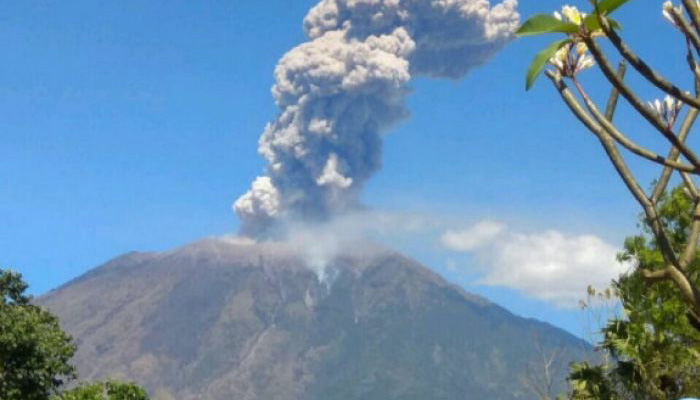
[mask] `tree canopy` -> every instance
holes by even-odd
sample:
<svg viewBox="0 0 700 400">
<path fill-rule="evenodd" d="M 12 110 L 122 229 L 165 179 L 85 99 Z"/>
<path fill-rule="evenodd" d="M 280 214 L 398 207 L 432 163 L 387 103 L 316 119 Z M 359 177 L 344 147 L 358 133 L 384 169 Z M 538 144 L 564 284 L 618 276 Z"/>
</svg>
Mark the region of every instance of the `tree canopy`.
<svg viewBox="0 0 700 400">
<path fill-rule="evenodd" d="M 642 275 L 643 270 L 657 270 L 664 267 L 663 257 L 645 219 L 642 219 L 640 234 L 627 238 L 623 250 L 619 256 L 621 261 L 633 264 L 632 270 L 613 282 L 613 288 L 621 303 L 623 315 L 610 320 L 602 330 L 601 350 L 608 353 L 611 358 L 610 362 L 599 365 L 580 363 L 573 366 L 570 378 L 573 399 L 677 399 L 684 396 L 700 396 L 700 332 L 693 325 L 696 320 L 688 317 L 693 308 L 683 301 L 678 289 L 671 281 L 663 280 L 651 283 Z M 659 202 L 660 215 L 674 248 L 681 248 L 686 241 L 692 223 L 693 203 L 681 187 L 677 187 L 669 194 L 664 194 Z M 696 259 L 689 267 L 689 276 L 697 283 L 700 272 L 700 264 Z"/>
<path fill-rule="evenodd" d="M 59 395 L 51 400 L 148 400 L 148 396 L 145 390 L 135 384 L 113 381 L 106 381 L 80 385 L 77 387 L 62 393 Z"/>
<path fill-rule="evenodd" d="M 24 294 L 28 285 L 23 281 L 19 273 L 0 269 L 0 400 L 148 400 L 147 392 L 135 384 L 113 381 L 99 382 L 88 384 L 84 383 L 72 389 L 61 391 L 63 385 L 76 377 L 75 368 L 69 363 L 76 350 L 71 338 L 60 328 L 58 319 L 54 315 L 31 302 L 31 297 Z"/>
<path fill-rule="evenodd" d="M 74 368 L 69 362 L 75 351 L 75 346 L 71 343 L 71 339 L 60 327 L 57 318 L 48 312 L 30 302 L 31 298 L 23 294 L 28 286 L 22 280 L 20 274 L 9 271 L 0 270 L 0 399 L 11 400 L 43 400 L 55 393 L 62 384 L 75 376 Z"/>
</svg>

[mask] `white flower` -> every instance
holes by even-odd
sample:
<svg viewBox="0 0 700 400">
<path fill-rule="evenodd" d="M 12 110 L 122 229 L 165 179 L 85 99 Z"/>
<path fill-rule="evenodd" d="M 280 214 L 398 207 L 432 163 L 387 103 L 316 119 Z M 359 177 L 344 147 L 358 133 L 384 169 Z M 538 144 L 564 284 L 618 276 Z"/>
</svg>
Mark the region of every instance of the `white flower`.
<svg viewBox="0 0 700 400">
<path fill-rule="evenodd" d="M 590 55 L 583 55 L 577 59 L 577 61 L 574 73 L 576 74 L 585 69 L 590 68 L 595 65 L 595 63 L 593 59 Z"/>
<path fill-rule="evenodd" d="M 562 76 L 572 77 L 585 69 L 592 67 L 595 63 L 592 57 L 587 53 L 588 49 L 585 43 L 579 42 L 574 46 L 570 43 L 563 46 L 549 59 L 549 63 L 557 68 L 557 70 Z M 572 53 L 572 47 L 574 50 Z"/>
<path fill-rule="evenodd" d="M 580 26 L 582 23 L 583 18 L 585 18 L 585 14 L 580 12 L 577 8 L 573 6 L 566 5 L 562 7 L 562 13 L 568 22 L 570 22 Z"/>
<path fill-rule="evenodd" d="M 566 75 L 566 71 L 568 63 L 568 57 L 570 49 L 571 44 L 567 44 L 558 49 L 554 56 L 549 59 L 549 63 L 555 66 L 558 70 L 560 72 Z"/>
<path fill-rule="evenodd" d="M 648 102 L 649 108 L 656 114 L 666 122 L 670 125 L 673 125 L 683 105 L 681 101 L 667 94 L 663 100 L 656 99 L 652 102 Z"/>
<path fill-rule="evenodd" d="M 553 11 L 553 16 L 560 21 L 569 23 L 573 23 L 577 25 L 581 25 L 584 18 L 585 18 L 586 14 L 580 12 L 575 6 L 564 5 L 562 8 L 561 13 L 557 11 Z"/>
<path fill-rule="evenodd" d="M 664 105 L 667 110 L 672 110 L 674 107 L 674 98 L 670 97 L 672 96 L 667 95 L 664 99 Z"/>
</svg>

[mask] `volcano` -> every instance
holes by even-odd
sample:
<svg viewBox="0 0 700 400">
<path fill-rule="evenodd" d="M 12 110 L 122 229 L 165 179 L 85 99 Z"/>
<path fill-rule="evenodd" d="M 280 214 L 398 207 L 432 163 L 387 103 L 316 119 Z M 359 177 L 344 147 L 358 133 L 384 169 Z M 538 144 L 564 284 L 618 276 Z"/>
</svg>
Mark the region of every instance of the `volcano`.
<svg viewBox="0 0 700 400">
<path fill-rule="evenodd" d="M 327 263 L 323 280 L 309 268 L 302 253 L 283 243 L 248 243 L 233 239 L 209 238 L 166 252 L 133 252 L 117 257 L 42 297 L 37 301 L 59 317 L 65 330 L 73 336 L 79 349 L 74 360 L 82 380 L 108 378 L 132 380 L 144 386 L 155 400 L 350 400 L 533 399 L 521 381 L 528 368 L 541 366 L 542 352 L 556 351 L 568 360 L 579 359 L 590 350 L 585 342 L 544 322 L 518 317 L 503 308 L 450 283 L 413 260 L 378 245 L 350 246 Z"/>
</svg>

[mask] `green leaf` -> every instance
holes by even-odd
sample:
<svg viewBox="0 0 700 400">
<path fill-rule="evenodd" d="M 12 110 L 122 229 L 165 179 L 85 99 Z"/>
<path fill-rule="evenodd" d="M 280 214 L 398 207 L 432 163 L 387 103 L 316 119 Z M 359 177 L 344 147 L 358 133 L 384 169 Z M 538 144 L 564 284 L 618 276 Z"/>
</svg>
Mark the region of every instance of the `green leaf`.
<svg viewBox="0 0 700 400">
<path fill-rule="evenodd" d="M 598 10 L 601 14 L 606 15 L 612 13 L 616 9 L 628 2 L 630 0 L 603 0 L 598 3 Z M 593 3 L 593 1 L 590 2 Z"/>
<path fill-rule="evenodd" d="M 599 21 L 596 14 L 589 14 L 584 19 L 584 24 L 588 32 L 592 32 L 601 28 Z M 612 29 L 620 30 L 621 28 L 620 24 L 616 21 L 611 18 L 605 17 L 609 24 Z"/>
<path fill-rule="evenodd" d="M 548 14 L 538 14 L 530 18 L 521 25 L 516 32 L 516 36 L 521 36 L 536 35 L 546 33 L 558 32 L 565 33 L 572 33 L 577 32 L 578 28 L 575 24 L 562 22 L 553 16 Z"/>
<path fill-rule="evenodd" d="M 571 39 L 564 39 L 552 43 L 546 48 L 537 54 L 528 68 L 526 80 L 526 90 L 530 89 L 541 72 L 544 68 L 547 62 L 560 48 L 569 43 L 571 43 Z"/>
</svg>

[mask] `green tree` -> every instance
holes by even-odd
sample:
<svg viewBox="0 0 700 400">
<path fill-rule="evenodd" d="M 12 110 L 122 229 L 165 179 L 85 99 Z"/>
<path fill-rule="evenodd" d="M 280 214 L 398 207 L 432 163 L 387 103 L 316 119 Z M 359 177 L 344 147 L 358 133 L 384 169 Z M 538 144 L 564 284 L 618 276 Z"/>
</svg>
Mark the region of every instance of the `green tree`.
<svg viewBox="0 0 700 400">
<path fill-rule="evenodd" d="M 88 384 L 83 384 L 75 388 L 66 391 L 51 400 L 148 400 L 148 395 L 144 390 L 135 384 L 112 381 L 107 381 Z"/>
<path fill-rule="evenodd" d="M 56 317 L 30 302 L 31 298 L 23 294 L 27 286 L 22 280 L 20 274 L 9 271 L 0 270 L 0 400 L 47 400 L 65 381 L 75 377 L 74 368 L 68 363 L 75 351 L 71 338 L 62 331 Z"/>
<path fill-rule="evenodd" d="M 0 400 L 148 400 L 147 392 L 135 384 L 111 381 L 82 384 L 70 390 L 59 392 L 59 388 L 67 382 L 76 378 L 75 369 L 69 362 L 76 350 L 69 336 L 61 329 L 57 318 L 47 311 L 31 303 L 31 297 L 24 294 L 27 288 L 19 273 L 0 269 Z"/>
<path fill-rule="evenodd" d="M 611 362 L 598 365 L 580 363 L 573 366 L 570 378 L 573 399 L 677 399 L 684 396 L 700 396 L 700 332 L 692 324 L 696 319 L 686 317 L 693 309 L 683 301 L 678 289 L 673 283 L 663 279 L 650 284 L 641 271 L 662 269 L 665 262 L 648 224 L 642 218 L 641 234 L 626 239 L 623 252 L 619 256 L 620 260 L 634 265 L 631 271 L 612 283 L 625 315 L 610 320 L 602 330 L 600 349 L 610 355 Z M 681 187 L 677 187 L 669 194 L 662 195 L 658 204 L 661 220 L 674 248 L 681 248 L 687 240 L 692 223 L 693 203 Z M 688 267 L 691 280 L 697 285 L 700 272 L 700 263 L 696 260 Z"/>
</svg>

